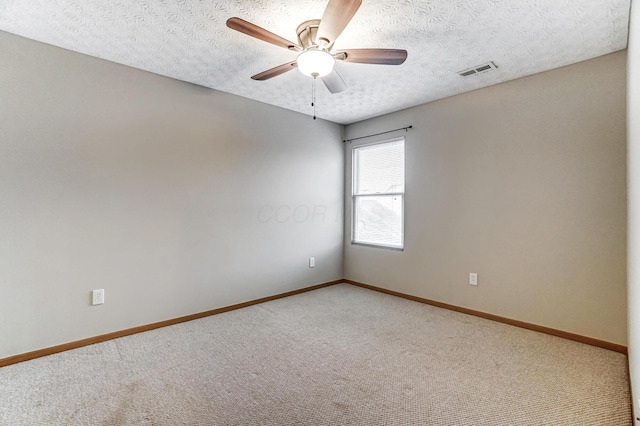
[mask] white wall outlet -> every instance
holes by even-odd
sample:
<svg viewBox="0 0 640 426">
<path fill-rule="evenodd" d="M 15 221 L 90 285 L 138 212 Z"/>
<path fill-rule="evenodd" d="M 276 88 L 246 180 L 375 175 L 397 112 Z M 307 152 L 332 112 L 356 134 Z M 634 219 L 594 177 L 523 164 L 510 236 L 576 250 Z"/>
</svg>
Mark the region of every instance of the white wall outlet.
<svg viewBox="0 0 640 426">
<path fill-rule="evenodd" d="M 96 305 L 103 304 L 105 300 L 104 289 L 100 289 L 96 290 L 92 290 L 92 305 Z"/>
<path fill-rule="evenodd" d="M 469 284 L 472 285 L 477 286 L 478 284 L 478 274 L 476 273 L 470 273 L 469 276 Z"/>
<path fill-rule="evenodd" d="M 309 268 L 314 268 L 315 266 L 315 259 L 314 257 L 310 257 L 309 260 Z"/>
</svg>

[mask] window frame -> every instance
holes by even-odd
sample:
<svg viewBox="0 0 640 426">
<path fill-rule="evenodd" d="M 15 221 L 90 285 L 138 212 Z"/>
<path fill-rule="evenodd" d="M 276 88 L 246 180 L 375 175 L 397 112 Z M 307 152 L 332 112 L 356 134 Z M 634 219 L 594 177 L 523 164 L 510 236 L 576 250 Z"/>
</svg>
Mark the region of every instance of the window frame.
<svg viewBox="0 0 640 426">
<path fill-rule="evenodd" d="M 351 153 L 351 160 L 352 164 L 351 177 L 351 244 L 356 245 L 379 248 L 398 251 L 404 251 L 405 245 L 405 212 L 406 178 L 406 141 L 404 136 L 353 146 Z M 356 150 L 361 148 L 392 143 L 402 141 L 404 153 L 403 186 L 404 192 L 375 193 L 367 194 L 356 194 L 356 189 L 357 161 Z M 358 198 L 366 198 L 369 197 L 401 197 L 401 207 L 400 226 L 401 242 L 399 246 L 393 245 L 356 241 L 356 207 Z"/>
</svg>

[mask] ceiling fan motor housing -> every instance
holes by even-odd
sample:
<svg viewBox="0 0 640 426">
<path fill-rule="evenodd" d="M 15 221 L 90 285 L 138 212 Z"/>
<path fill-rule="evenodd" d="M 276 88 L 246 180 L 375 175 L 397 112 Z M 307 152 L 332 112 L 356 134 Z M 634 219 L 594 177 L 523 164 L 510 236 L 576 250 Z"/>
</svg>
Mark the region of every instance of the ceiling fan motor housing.
<svg viewBox="0 0 640 426">
<path fill-rule="evenodd" d="M 321 21 L 318 18 L 313 20 L 309 20 L 302 23 L 298 26 L 296 32 L 300 46 L 305 50 L 311 47 L 317 47 L 321 49 L 329 51 L 333 47 L 333 43 L 326 39 L 323 39 L 316 41 L 318 29 Z"/>
</svg>

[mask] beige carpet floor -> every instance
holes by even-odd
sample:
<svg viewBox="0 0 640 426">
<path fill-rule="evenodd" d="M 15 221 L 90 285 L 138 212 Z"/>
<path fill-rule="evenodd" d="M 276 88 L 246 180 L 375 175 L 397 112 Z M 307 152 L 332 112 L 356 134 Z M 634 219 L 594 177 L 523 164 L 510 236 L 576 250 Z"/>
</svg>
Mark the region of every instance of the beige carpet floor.
<svg viewBox="0 0 640 426">
<path fill-rule="evenodd" d="M 346 284 L 342 284 L 210 317 L 49 356 L 0 369 L 0 425 L 8 425 L 477 425 L 577 425 L 628 426 L 631 419 L 626 355 L 386 295 Z"/>
</svg>

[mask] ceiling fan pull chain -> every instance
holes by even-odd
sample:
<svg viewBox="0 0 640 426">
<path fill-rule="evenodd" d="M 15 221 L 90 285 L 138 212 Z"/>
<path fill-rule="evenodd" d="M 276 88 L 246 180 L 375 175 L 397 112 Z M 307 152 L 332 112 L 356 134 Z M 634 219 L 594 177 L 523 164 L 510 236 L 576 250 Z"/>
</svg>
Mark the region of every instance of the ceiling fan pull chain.
<svg viewBox="0 0 640 426">
<path fill-rule="evenodd" d="M 312 82 L 312 102 L 311 104 L 313 108 L 313 119 L 316 120 L 316 105 L 315 107 L 316 101 L 316 77 L 313 77 Z"/>
</svg>

